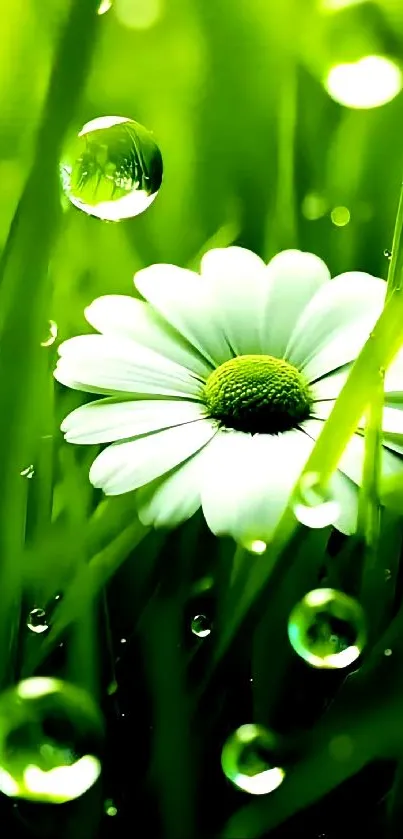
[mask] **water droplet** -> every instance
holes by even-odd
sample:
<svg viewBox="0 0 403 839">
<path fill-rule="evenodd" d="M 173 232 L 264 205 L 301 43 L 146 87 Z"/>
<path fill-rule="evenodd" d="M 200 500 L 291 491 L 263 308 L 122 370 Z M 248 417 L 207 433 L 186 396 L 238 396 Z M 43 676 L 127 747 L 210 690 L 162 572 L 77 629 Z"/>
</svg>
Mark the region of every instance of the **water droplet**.
<svg viewBox="0 0 403 839">
<path fill-rule="evenodd" d="M 112 5 L 112 0 L 101 0 L 98 10 L 98 15 L 102 15 L 109 11 L 111 9 Z"/>
<path fill-rule="evenodd" d="M 385 571 L 385 582 L 389 582 L 390 581 L 392 577 L 392 573 L 390 569 L 386 568 Z"/>
<path fill-rule="evenodd" d="M 160 151 L 151 134 L 145 127 L 129 118 L 112 116 L 97 118 L 87 123 L 65 152 L 61 165 L 61 177 L 63 189 L 71 203 L 88 214 L 109 221 L 117 221 L 135 216 L 143 212 L 154 200 L 159 190 L 162 179 L 162 159 Z"/>
<path fill-rule="evenodd" d="M 191 623 L 191 629 L 192 633 L 198 637 L 202 638 L 206 637 L 210 634 L 211 630 L 211 625 L 209 619 L 204 615 L 201 614 L 194 617 Z"/>
<path fill-rule="evenodd" d="M 251 794 L 260 795 L 266 794 L 276 789 L 282 782 L 285 776 L 284 768 L 279 767 L 275 756 L 278 751 L 278 742 L 274 734 L 261 726 L 252 724 L 247 724 L 240 727 L 228 738 L 222 750 L 221 763 L 224 774 L 235 786 Z"/>
<path fill-rule="evenodd" d="M 35 470 L 33 464 L 30 464 L 29 466 L 24 469 L 20 472 L 20 475 L 29 479 L 32 479 L 35 473 Z"/>
<path fill-rule="evenodd" d="M 127 643 L 127 639 L 125 638 L 121 638 L 120 643 L 123 644 Z"/>
<path fill-rule="evenodd" d="M 294 514 L 301 523 L 311 528 L 322 528 L 335 523 L 340 515 L 340 506 L 328 489 L 324 489 L 321 485 L 318 473 L 308 472 L 302 475 L 297 489 L 293 507 Z"/>
<path fill-rule="evenodd" d="M 388 260 L 389 262 L 392 258 L 392 251 L 389 249 L 385 249 L 384 251 L 384 255 Z"/>
<path fill-rule="evenodd" d="M 117 691 L 118 689 L 118 685 L 115 679 L 109 685 L 107 689 L 107 694 L 110 696 L 114 695 Z"/>
<path fill-rule="evenodd" d="M 256 539 L 251 542 L 247 545 L 245 545 L 246 549 L 251 552 L 259 555 L 265 552 L 267 548 L 267 543 L 262 540 Z"/>
<path fill-rule="evenodd" d="M 52 320 L 49 320 L 48 331 L 47 337 L 41 342 L 41 347 L 48 347 L 52 345 L 55 341 L 57 337 L 58 333 L 58 328 L 56 322 Z"/>
<path fill-rule="evenodd" d="M 338 227 L 343 227 L 347 225 L 350 221 L 351 214 L 348 208 L 343 206 L 339 206 L 334 208 L 331 212 L 331 220 L 334 225 Z"/>
<path fill-rule="evenodd" d="M 301 208 L 303 216 L 308 220 L 313 221 L 317 220 L 326 214 L 328 207 L 326 199 L 318 193 L 308 193 L 303 199 Z"/>
<path fill-rule="evenodd" d="M 384 650 L 384 654 L 386 657 L 390 657 L 392 654 L 392 649 L 388 648 Z"/>
<path fill-rule="evenodd" d="M 30 611 L 27 621 L 27 626 L 33 633 L 37 634 L 41 634 L 47 631 L 49 628 L 46 617 L 46 614 L 44 610 L 39 608 L 35 608 Z"/>
<path fill-rule="evenodd" d="M 75 686 L 53 678 L 35 677 L 23 681 L 4 692 L 0 697 L 0 790 L 8 796 L 44 802 L 59 803 L 70 801 L 80 796 L 94 784 L 100 774 L 101 768 L 100 755 L 103 736 L 103 722 L 100 713 L 86 692 Z"/>
<path fill-rule="evenodd" d="M 297 654 L 311 665 L 318 668 L 337 669 L 346 667 L 358 658 L 366 642 L 366 629 L 363 609 L 356 600 L 341 592 L 328 588 L 312 590 L 295 606 L 290 615 L 288 625 L 288 634 L 291 645 Z"/>
<path fill-rule="evenodd" d="M 106 815 L 113 817 L 117 815 L 118 811 L 116 807 L 111 799 L 107 799 L 109 800 L 106 800 L 104 806 Z"/>
</svg>

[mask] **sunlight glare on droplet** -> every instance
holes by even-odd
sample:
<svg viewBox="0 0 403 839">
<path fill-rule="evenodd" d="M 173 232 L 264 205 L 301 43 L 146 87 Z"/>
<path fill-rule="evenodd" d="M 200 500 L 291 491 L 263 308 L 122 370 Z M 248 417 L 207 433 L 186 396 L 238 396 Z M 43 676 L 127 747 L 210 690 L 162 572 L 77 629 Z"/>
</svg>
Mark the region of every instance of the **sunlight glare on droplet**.
<svg viewBox="0 0 403 839">
<path fill-rule="evenodd" d="M 354 63 L 339 64 L 331 68 L 325 81 L 325 86 L 330 96 L 341 105 L 352 108 L 374 108 L 385 104 L 397 96 L 402 87 L 402 74 L 397 64 L 385 57 L 373 55 L 364 57 Z"/>
<path fill-rule="evenodd" d="M 49 628 L 46 617 L 46 614 L 44 610 L 39 608 L 35 608 L 30 611 L 28 616 L 27 623 L 27 627 L 32 633 L 37 634 L 41 634 L 47 631 Z"/>
<path fill-rule="evenodd" d="M 30 464 L 30 465 L 23 469 L 20 473 L 20 475 L 27 478 L 27 479 L 31 479 L 34 477 L 35 471 L 33 464 Z"/>
<path fill-rule="evenodd" d="M 110 10 L 112 6 L 112 0 L 101 0 L 98 10 L 97 14 L 99 15 L 103 15 L 104 14 Z"/>
<path fill-rule="evenodd" d="M 257 539 L 251 542 L 248 546 L 248 550 L 253 553 L 258 554 L 262 554 L 266 551 L 267 547 L 267 544 L 263 540 Z"/>
<path fill-rule="evenodd" d="M 358 601 L 335 589 L 324 588 L 311 591 L 295 606 L 290 615 L 288 623 L 288 634 L 291 645 L 297 654 L 313 667 L 325 669 L 343 669 L 355 661 L 360 655 L 366 643 L 366 628 L 364 612 Z"/>
<path fill-rule="evenodd" d="M 221 763 L 224 774 L 235 786 L 244 791 L 256 795 L 264 795 L 276 789 L 282 782 L 285 776 L 284 769 L 276 765 L 275 755 L 277 747 L 276 737 L 268 730 L 261 726 L 252 724 L 246 724 L 237 729 L 227 740 L 222 750 Z"/>
<path fill-rule="evenodd" d="M 211 624 L 209 620 L 205 615 L 200 614 L 195 616 L 192 620 L 191 625 L 191 630 L 193 634 L 200 638 L 207 637 L 211 632 Z"/>
<path fill-rule="evenodd" d="M 39 344 L 43 347 L 48 347 L 52 345 L 55 341 L 57 337 L 58 333 L 58 328 L 56 322 L 53 320 L 49 320 L 48 331 L 47 337 Z"/>
</svg>

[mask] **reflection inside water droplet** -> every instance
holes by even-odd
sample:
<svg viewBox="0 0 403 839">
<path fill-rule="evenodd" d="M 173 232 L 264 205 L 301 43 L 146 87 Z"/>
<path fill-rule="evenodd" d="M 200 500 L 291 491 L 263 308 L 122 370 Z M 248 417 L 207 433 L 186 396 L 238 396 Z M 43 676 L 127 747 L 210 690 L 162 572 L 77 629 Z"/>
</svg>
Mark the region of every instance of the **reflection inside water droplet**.
<svg viewBox="0 0 403 839">
<path fill-rule="evenodd" d="M 100 713 L 89 696 L 81 689 L 53 678 L 35 677 L 21 682 L 0 695 L 0 790 L 9 796 L 45 802 L 60 803 L 73 800 L 81 795 L 95 783 L 101 771 L 100 754 L 103 735 L 103 723 Z"/>
<path fill-rule="evenodd" d="M 337 520 L 340 514 L 340 507 L 338 501 L 334 498 L 329 490 L 322 487 L 318 473 L 312 472 L 308 472 L 302 475 L 297 489 L 293 505 L 293 510 L 294 514 L 299 521 L 306 526 L 312 528 L 322 528 L 334 524 Z"/>
<path fill-rule="evenodd" d="M 29 466 L 24 469 L 20 472 L 20 475 L 29 479 L 32 479 L 35 473 L 35 470 L 33 464 L 30 464 Z"/>
<path fill-rule="evenodd" d="M 211 623 L 205 615 L 199 614 L 194 617 L 191 623 L 191 629 L 192 633 L 198 637 L 203 638 L 208 636 L 211 632 Z"/>
<path fill-rule="evenodd" d="M 366 630 L 364 614 L 359 602 L 337 590 L 324 588 L 311 591 L 295 606 L 290 615 L 288 625 L 288 634 L 291 645 L 297 654 L 311 665 L 318 668 L 337 669 L 346 667 L 358 658 L 366 642 Z"/>
<path fill-rule="evenodd" d="M 240 727 L 228 738 L 222 750 L 221 761 L 223 771 L 227 778 L 237 787 L 251 794 L 261 795 L 269 793 L 278 787 L 285 777 L 285 770 L 277 765 L 278 741 L 274 734 L 260 725 L 248 724 Z"/>
<path fill-rule="evenodd" d="M 144 126 L 128 118 L 112 116 L 97 118 L 87 123 L 65 151 L 61 165 L 61 179 L 64 192 L 74 205 L 88 214 L 109 221 L 117 221 L 135 216 L 146 210 L 156 197 L 162 182 L 162 159 L 160 151 L 151 134 Z"/>
<path fill-rule="evenodd" d="M 44 610 L 39 608 L 35 608 L 29 612 L 27 622 L 27 626 L 33 633 L 37 634 L 41 634 L 47 631 L 49 628 L 46 617 L 46 614 Z"/>
<path fill-rule="evenodd" d="M 389 249 L 385 249 L 384 252 L 384 256 L 390 261 L 392 257 L 392 251 Z"/>
<path fill-rule="evenodd" d="M 109 11 L 111 9 L 112 5 L 112 0 L 101 0 L 98 10 L 98 15 L 102 15 Z"/>
</svg>

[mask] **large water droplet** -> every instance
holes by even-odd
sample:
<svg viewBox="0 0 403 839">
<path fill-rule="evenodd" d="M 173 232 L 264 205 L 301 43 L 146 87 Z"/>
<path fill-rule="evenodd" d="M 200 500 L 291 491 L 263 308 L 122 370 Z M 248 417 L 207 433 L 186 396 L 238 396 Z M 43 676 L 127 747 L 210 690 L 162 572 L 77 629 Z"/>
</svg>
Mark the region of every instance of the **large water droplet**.
<svg viewBox="0 0 403 839">
<path fill-rule="evenodd" d="M 109 221 L 117 221 L 135 216 L 141 213 L 153 202 L 161 186 L 163 169 L 161 153 L 150 132 L 141 124 L 125 117 L 110 116 L 98 118 L 86 123 L 78 135 L 65 151 L 61 164 L 61 177 L 63 189 L 70 202 L 88 214 Z"/>
<path fill-rule="evenodd" d="M 75 799 L 93 786 L 101 771 L 100 753 L 103 736 L 103 722 L 99 711 L 85 691 L 77 687 L 52 678 L 34 677 L 23 681 L 4 692 L 0 697 L 0 790 L 8 796 L 44 802 L 61 803 Z"/>
<path fill-rule="evenodd" d="M 237 787 L 251 794 L 260 795 L 266 794 L 276 789 L 282 782 L 285 776 L 284 768 L 279 767 L 275 756 L 278 751 L 277 739 L 274 734 L 261 726 L 252 724 L 247 724 L 240 727 L 228 738 L 222 750 L 221 761 L 223 771 L 227 778 Z"/>
<path fill-rule="evenodd" d="M 321 486 L 318 473 L 308 472 L 302 475 L 296 494 L 293 506 L 293 510 L 296 517 L 301 523 L 311 528 L 322 528 L 335 523 L 340 515 L 340 507 L 338 502 L 334 498 L 329 490 L 325 489 Z"/>
<path fill-rule="evenodd" d="M 48 327 L 48 331 L 46 336 L 41 343 L 41 347 L 48 347 L 52 345 L 55 341 L 57 337 L 58 333 L 58 328 L 56 322 L 52 320 L 49 320 Z"/>
<path fill-rule="evenodd" d="M 191 625 L 191 629 L 192 633 L 198 637 L 203 638 L 208 636 L 211 632 L 211 624 L 209 620 L 205 615 L 200 614 L 195 616 L 192 620 Z"/>
<path fill-rule="evenodd" d="M 295 606 L 290 615 L 288 625 L 288 634 L 290 642 L 296 653 L 311 665 L 318 668 L 337 669 L 346 667 L 358 658 L 366 642 L 366 629 L 364 613 L 361 606 L 356 600 L 341 592 L 328 588 L 312 590 Z"/>
<path fill-rule="evenodd" d="M 27 626 L 29 630 L 36 634 L 41 634 L 45 632 L 50 628 L 47 622 L 46 614 L 44 610 L 40 608 L 35 608 L 30 611 L 27 621 Z"/>
</svg>

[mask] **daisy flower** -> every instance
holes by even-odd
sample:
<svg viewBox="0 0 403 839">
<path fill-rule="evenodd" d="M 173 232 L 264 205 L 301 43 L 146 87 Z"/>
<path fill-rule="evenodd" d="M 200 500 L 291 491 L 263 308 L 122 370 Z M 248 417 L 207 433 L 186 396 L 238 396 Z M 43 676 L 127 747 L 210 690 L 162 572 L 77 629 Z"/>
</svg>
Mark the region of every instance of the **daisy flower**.
<svg viewBox="0 0 403 839">
<path fill-rule="evenodd" d="M 217 535 L 227 534 L 246 545 L 256 540 L 269 541 L 302 470 L 345 381 L 351 365 L 381 313 L 387 287 L 382 280 L 361 272 L 344 273 L 332 279 L 324 262 L 313 254 L 294 250 L 282 251 L 266 265 L 257 255 L 238 246 L 211 250 L 202 258 L 200 274 L 169 264 L 155 264 L 136 273 L 134 283 L 144 300 L 117 294 L 98 298 L 84 311 L 88 321 L 100 334 L 77 336 L 61 344 L 55 378 L 68 387 L 105 396 L 71 412 L 60 426 L 68 442 L 79 444 L 109 444 L 96 458 L 90 470 L 90 481 L 110 496 L 134 490 L 139 517 L 147 525 L 174 527 L 194 514 L 201 505 L 209 528 Z M 341 513 L 336 526 L 346 534 L 355 531 L 358 488 L 361 479 L 364 439 L 356 433 L 348 444 L 330 486 Z M 383 434 L 382 463 L 384 475 L 403 468 L 403 378 L 396 362 L 387 374 Z"/>
</svg>

